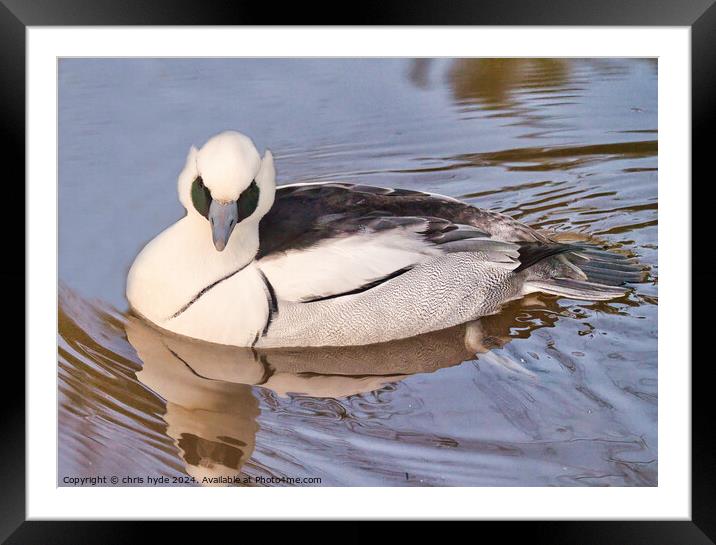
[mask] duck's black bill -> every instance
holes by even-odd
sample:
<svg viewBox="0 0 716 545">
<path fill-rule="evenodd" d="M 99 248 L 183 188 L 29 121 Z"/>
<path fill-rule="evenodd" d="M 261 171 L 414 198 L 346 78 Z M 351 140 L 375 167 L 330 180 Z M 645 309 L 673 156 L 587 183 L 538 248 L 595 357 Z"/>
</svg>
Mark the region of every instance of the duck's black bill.
<svg viewBox="0 0 716 545">
<path fill-rule="evenodd" d="M 233 201 L 225 203 L 213 200 L 209 208 L 208 218 L 211 225 L 213 242 L 215 247 L 218 251 L 223 251 L 227 244 L 232 232 L 238 221 L 238 212 L 237 203 Z"/>
</svg>

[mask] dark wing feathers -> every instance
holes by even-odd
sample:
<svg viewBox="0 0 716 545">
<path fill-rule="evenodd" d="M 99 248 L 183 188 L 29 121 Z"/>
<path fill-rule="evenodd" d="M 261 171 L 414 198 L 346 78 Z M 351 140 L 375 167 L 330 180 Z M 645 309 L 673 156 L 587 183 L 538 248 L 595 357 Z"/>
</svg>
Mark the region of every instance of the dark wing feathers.
<svg viewBox="0 0 716 545">
<path fill-rule="evenodd" d="M 464 252 L 469 251 L 473 252 L 482 251 L 486 253 L 497 262 L 516 262 L 518 246 L 513 243 L 491 238 L 490 234 L 468 225 L 456 224 L 449 220 L 441 218 L 428 216 L 390 216 L 384 211 L 375 211 L 358 217 L 348 214 L 331 216 L 330 222 L 325 220 L 319 222 L 325 228 L 333 229 L 334 236 L 341 236 L 364 231 L 375 233 L 402 228 L 421 235 L 427 246 L 434 245 L 445 253 Z M 497 253 L 505 254 L 498 257 Z M 335 222 L 335 226 L 329 225 Z"/>
<path fill-rule="evenodd" d="M 547 241 L 542 235 L 508 216 L 495 212 L 479 209 L 451 198 L 411 190 L 386 188 L 338 183 L 328 183 L 278 187 L 273 207 L 262 219 L 259 226 L 260 247 L 257 256 L 258 260 L 273 253 L 310 247 L 324 239 L 353 233 L 357 223 L 349 220 L 364 217 L 388 217 L 392 219 L 404 217 L 444 219 L 453 224 L 460 224 L 473 227 L 494 237 L 514 241 Z"/>
<path fill-rule="evenodd" d="M 524 271 L 549 258 L 557 256 L 582 270 L 591 281 L 615 285 L 627 282 L 644 281 L 645 272 L 625 256 L 584 244 L 570 244 L 554 242 L 542 234 L 504 214 L 480 209 L 450 198 L 407 189 L 395 189 L 343 183 L 324 183 L 277 187 L 274 205 L 260 223 L 258 259 L 284 252 L 309 248 L 325 240 L 367 231 L 378 232 L 402 227 L 421 234 L 426 242 L 436 245 L 445 252 L 484 251 L 492 261 L 518 264 L 514 272 Z M 401 269 L 356 289 L 362 291 L 403 273 L 406 269 Z M 550 268 L 559 265 L 552 259 Z"/>
<path fill-rule="evenodd" d="M 567 252 L 576 248 L 568 244 L 556 243 L 528 242 L 519 243 L 519 260 L 520 264 L 514 271 L 519 272 L 528 268 L 547 258 Z"/>
</svg>

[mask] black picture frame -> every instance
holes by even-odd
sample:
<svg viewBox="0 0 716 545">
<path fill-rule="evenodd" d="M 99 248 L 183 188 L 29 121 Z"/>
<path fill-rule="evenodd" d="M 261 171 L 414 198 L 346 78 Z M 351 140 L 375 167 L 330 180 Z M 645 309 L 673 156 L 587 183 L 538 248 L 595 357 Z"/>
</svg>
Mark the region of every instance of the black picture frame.
<svg viewBox="0 0 716 545">
<path fill-rule="evenodd" d="M 465 1 L 364 2 L 347 7 L 337 3 L 331 8 L 324 5 L 288 4 L 270 10 L 264 3 L 241 0 L 208 2 L 160 0 L 149 2 L 127 0 L 0 0 L 0 104 L 6 141 L 3 151 L 4 181 L 2 216 L 6 265 L 0 273 L 7 287 L 3 296 L 9 309 L 23 308 L 26 291 L 33 288 L 25 282 L 25 243 L 18 233 L 27 205 L 19 206 L 20 180 L 25 180 L 25 31 L 27 26 L 122 25 L 174 25 L 317 24 L 430 25 L 486 25 L 689 26 L 692 32 L 692 180 L 708 179 L 709 134 L 716 118 L 716 7 L 713 0 L 599 0 L 553 0 L 549 2 L 510 0 L 485 2 Z M 710 360 L 692 358 L 692 517 L 691 521 L 565 522 L 516 522 L 482 523 L 501 533 L 500 540 L 522 537 L 536 543 L 643 543 L 651 545 L 666 543 L 703 544 L 716 542 L 716 457 L 712 448 L 713 422 L 712 387 L 707 375 Z M 2 376 L 7 383 L 0 396 L 0 416 L 2 420 L 0 453 L 0 541 L 13 544 L 28 543 L 127 543 L 142 536 L 156 523 L 25 521 L 25 374 L 18 358 L 7 356 Z M 691 316 L 678 318 L 694 321 L 699 310 L 707 313 L 713 299 L 709 289 L 715 279 L 710 257 L 692 267 L 692 286 L 701 286 Z M 697 184 L 692 183 L 692 246 L 702 257 L 710 245 L 706 238 L 710 233 L 708 199 L 693 199 Z M 164 539 L 173 540 L 167 533 L 175 532 L 185 540 L 209 536 L 205 522 L 189 525 L 172 522 L 161 529 Z M 9 327 L 25 328 L 25 321 L 18 318 L 19 312 L 8 310 Z M 359 531 L 341 529 L 337 539 L 368 537 Z M 688 180 L 669 180 L 687 188 Z M 693 335 L 692 347 L 704 341 Z M 7 337 L 20 339 L 20 331 L 13 337 L 8 328 Z M 235 529 L 246 532 L 245 523 Z"/>
</svg>

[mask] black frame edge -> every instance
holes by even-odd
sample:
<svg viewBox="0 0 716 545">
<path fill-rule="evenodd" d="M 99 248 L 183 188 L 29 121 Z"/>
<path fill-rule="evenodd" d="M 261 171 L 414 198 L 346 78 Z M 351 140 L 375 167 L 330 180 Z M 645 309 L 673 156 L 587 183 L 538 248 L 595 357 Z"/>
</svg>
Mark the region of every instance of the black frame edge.
<svg viewBox="0 0 716 545">
<path fill-rule="evenodd" d="M 352 521 L 330 523 L 330 529 L 322 522 L 320 531 L 322 535 L 335 535 L 341 542 L 356 543 L 365 542 L 367 535 L 379 535 L 382 541 L 404 540 L 407 529 L 418 532 L 425 542 L 446 540 L 446 531 L 455 531 L 454 525 L 461 526 L 463 531 L 490 531 L 491 535 L 498 535 L 509 543 L 516 537 L 530 543 L 557 545 L 712 545 L 712 541 L 692 522 L 659 521 L 651 522 L 554 522 L 453 522 L 448 529 L 445 523 L 423 521 L 399 522 L 364 522 Z M 100 543 L 107 545 L 131 543 L 144 540 L 154 532 L 161 533 L 163 539 L 185 543 L 200 542 L 215 534 L 219 525 L 222 534 L 231 533 L 238 537 L 261 532 L 276 538 L 278 529 L 275 522 L 184 522 L 144 522 L 25 522 L 4 544 L 9 545 L 43 544 L 48 545 L 76 545 L 80 543 Z M 307 522 L 290 522 L 280 526 L 293 541 L 298 536 L 308 536 L 312 533 L 306 527 Z"/>
<path fill-rule="evenodd" d="M 19 362 L 25 362 L 25 310 L 6 315 L 8 325 L 12 324 L 18 331 L 7 330 L 6 337 L 19 353 L 5 358 L 3 373 L 6 386 L 0 400 L 0 416 L 3 420 L 3 439 L 0 443 L 0 485 L 3 491 L 0 495 L 0 541 L 6 537 L 25 520 L 25 366 Z M 6 140 L 3 150 L 5 175 L 14 180 L 25 181 L 25 24 L 0 2 L 0 39 L 3 43 L 0 49 L 0 106 Z M 24 236 L 9 237 L 5 263 L 15 262 L 23 265 L 10 267 L 6 266 L 0 270 L 0 281 L 7 286 L 16 286 L 2 297 L 9 308 L 25 309 L 25 240 Z M 17 233 L 19 224 L 24 226 L 25 195 L 17 183 L 15 198 L 22 198 L 22 207 L 19 202 L 6 214 L 0 215 L 4 232 Z"/>
<path fill-rule="evenodd" d="M 712 4 L 692 25 L 692 245 L 692 255 L 708 241 L 711 212 L 708 199 L 694 199 L 698 179 L 702 188 L 713 176 L 709 159 L 713 154 L 710 142 L 713 138 L 713 128 L 716 121 L 716 48 L 716 4 Z M 712 539 L 716 541 L 716 458 L 713 446 L 713 395 L 707 369 L 708 359 L 697 358 L 695 354 L 706 353 L 703 335 L 698 335 L 692 330 L 692 521 Z M 696 285 L 711 286 L 716 279 L 716 273 L 711 266 L 694 268 L 692 256 L 692 294 Z M 696 304 L 692 295 L 692 325 L 696 323 L 696 318 L 714 303 L 714 293 L 708 290 L 704 293 L 699 290 L 699 300 Z M 705 351 L 696 351 L 697 345 L 701 345 Z"/>
<path fill-rule="evenodd" d="M 312 25 L 316 23 L 340 25 L 578 25 L 690 26 L 714 0 L 655 1 L 651 0 L 552 0 L 548 3 L 537 0 L 504 0 L 498 1 L 452 0 L 448 2 L 437 0 L 415 0 L 409 3 L 397 1 L 365 0 L 349 9 L 340 4 L 283 3 L 280 10 L 267 8 L 264 3 L 236 0 L 154 0 L 150 3 L 140 0 L 1 0 L 27 25 L 236 25 L 240 24 L 287 25 Z"/>
</svg>

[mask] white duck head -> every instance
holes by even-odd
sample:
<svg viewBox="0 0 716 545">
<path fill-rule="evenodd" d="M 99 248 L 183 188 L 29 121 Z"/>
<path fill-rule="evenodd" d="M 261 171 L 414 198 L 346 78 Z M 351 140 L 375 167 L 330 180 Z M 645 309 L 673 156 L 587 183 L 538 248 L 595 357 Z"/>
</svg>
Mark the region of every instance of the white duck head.
<svg viewBox="0 0 716 545">
<path fill-rule="evenodd" d="M 207 237 L 211 236 L 215 249 L 221 253 L 231 240 L 241 241 L 241 232 L 247 233 L 256 231 L 258 222 L 269 210 L 273 204 L 275 192 L 275 172 L 272 154 L 268 149 L 262 158 L 250 138 L 236 131 L 226 131 L 212 137 L 198 151 L 194 146 L 190 149 L 185 166 L 178 179 L 179 199 L 187 211 L 188 216 L 205 225 Z"/>
</svg>

